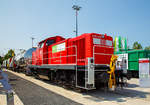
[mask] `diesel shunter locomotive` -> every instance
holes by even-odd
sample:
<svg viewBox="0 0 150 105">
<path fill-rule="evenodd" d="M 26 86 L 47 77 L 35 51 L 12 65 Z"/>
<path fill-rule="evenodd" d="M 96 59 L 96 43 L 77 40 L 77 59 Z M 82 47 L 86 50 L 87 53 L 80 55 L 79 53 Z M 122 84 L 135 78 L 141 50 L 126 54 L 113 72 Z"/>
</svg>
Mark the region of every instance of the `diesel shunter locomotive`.
<svg viewBox="0 0 150 105">
<path fill-rule="evenodd" d="M 81 88 L 89 90 L 97 88 L 103 86 L 108 86 L 110 80 L 111 79 L 115 78 L 113 74 L 110 79 L 110 65 L 111 58 L 114 52 L 113 45 L 113 41 L 112 37 L 105 34 L 90 33 L 86 33 L 81 35 L 74 38 L 70 38 L 66 39 L 60 36 L 51 37 L 39 42 L 38 47 L 32 54 L 32 64 L 28 65 L 32 73 L 40 78 L 48 79 L 52 81 L 75 87 Z"/>
</svg>

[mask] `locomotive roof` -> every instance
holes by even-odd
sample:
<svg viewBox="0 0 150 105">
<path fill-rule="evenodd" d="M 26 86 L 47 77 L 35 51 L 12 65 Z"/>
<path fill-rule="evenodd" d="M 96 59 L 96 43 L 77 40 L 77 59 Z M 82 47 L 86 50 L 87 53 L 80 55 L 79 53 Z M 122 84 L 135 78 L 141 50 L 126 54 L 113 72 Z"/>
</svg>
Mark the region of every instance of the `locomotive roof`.
<svg viewBox="0 0 150 105">
<path fill-rule="evenodd" d="M 81 35 L 70 39 L 73 40 L 77 40 L 83 38 L 87 36 L 95 35 L 99 35 L 107 37 L 108 39 L 112 39 L 112 37 L 111 36 L 107 36 L 107 34 L 103 34 L 93 33 L 85 33 Z M 61 36 L 53 36 L 55 37 L 50 37 L 43 40 L 39 42 L 39 44 L 42 43 L 47 40 L 52 39 L 57 37 L 58 39 L 58 37 L 64 39 L 66 39 Z"/>
<path fill-rule="evenodd" d="M 53 36 L 55 37 L 50 37 L 43 40 L 39 42 L 39 44 L 45 42 L 46 40 L 53 39 L 57 37 L 58 39 L 58 37 L 61 38 L 66 39 L 61 36 Z"/>
<path fill-rule="evenodd" d="M 112 39 L 112 37 L 111 36 L 107 36 L 107 35 L 108 34 L 104 34 L 92 33 L 85 33 L 81 35 L 76 37 L 72 38 L 72 40 L 76 40 L 81 39 L 87 36 L 96 35 L 105 36 L 105 39 L 107 37 L 108 39 Z"/>
</svg>

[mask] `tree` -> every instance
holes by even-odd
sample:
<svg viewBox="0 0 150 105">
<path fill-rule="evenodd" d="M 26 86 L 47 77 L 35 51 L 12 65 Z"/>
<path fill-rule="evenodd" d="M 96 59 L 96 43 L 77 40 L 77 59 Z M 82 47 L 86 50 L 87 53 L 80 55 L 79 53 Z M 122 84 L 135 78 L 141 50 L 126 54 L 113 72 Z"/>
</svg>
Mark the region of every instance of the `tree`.
<svg viewBox="0 0 150 105">
<path fill-rule="evenodd" d="M 148 47 L 145 47 L 145 50 L 150 50 L 150 46 L 146 46 Z"/>
<path fill-rule="evenodd" d="M 4 60 L 6 60 L 14 56 L 15 56 L 14 50 L 10 49 L 6 55 L 4 56 Z"/>
<path fill-rule="evenodd" d="M 0 56 L 0 66 L 3 62 L 3 57 Z"/>
<path fill-rule="evenodd" d="M 133 47 L 133 49 L 142 49 L 142 45 L 140 43 L 136 42 L 134 42 Z"/>
</svg>

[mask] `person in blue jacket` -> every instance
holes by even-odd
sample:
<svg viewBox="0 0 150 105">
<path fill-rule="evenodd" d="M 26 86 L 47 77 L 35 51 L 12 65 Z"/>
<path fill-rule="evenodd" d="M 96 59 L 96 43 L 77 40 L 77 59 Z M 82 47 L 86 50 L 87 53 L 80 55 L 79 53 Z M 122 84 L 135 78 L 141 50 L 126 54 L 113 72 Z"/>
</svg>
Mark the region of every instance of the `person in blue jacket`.
<svg viewBox="0 0 150 105">
<path fill-rule="evenodd" d="M 0 69 L 0 82 L 3 86 L 3 87 L 7 92 L 12 91 L 12 87 L 11 86 L 8 82 L 9 82 L 7 74 L 2 71 L 2 69 Z"/>
</svg>

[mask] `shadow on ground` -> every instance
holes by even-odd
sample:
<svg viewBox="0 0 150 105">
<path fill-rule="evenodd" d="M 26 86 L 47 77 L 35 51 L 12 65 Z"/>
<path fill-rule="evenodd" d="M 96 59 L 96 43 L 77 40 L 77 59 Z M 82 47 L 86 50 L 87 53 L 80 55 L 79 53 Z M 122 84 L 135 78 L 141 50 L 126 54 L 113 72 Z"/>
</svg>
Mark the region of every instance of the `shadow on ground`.
<svg viewBox="0 0 150 105">
<path fill-rule="evenodd" d="M 133 88 L 139 87 L 139 85 L 135 84 L 127 84 L 128 87 Z"/>
<path fill-rule="evenodd" d="M 83 97 L 96 102 L 109 101 L 121 102 L 125 102 L 129 99 L 134 98 L 139 98 L 143 99 L 147 98 L 148 94 L 150 97 L 150 92 L 146 92 L 135 90 L 132 89 L 140 86 L 136 84 L 128 84 L 127 87 L 123 88 L 124 89 L 118 88 L 114 91 L 109 91 L 105 89 L 99 89 L 95 90 L 85 91 L 80 94 L 82 94 L 85 96 Z M 52 83 L 51 83 L 47 80 L 43 80 L 43 81 L 52 85 L 54 85 L 59 86 L 59 85 Z M 74 90 L 64 87 L 65 89 L 69 90 L 74 91 Z M 60 87 L 62 87 L 61 85 Z M 76 92 L 78 92 L 77 90 Z"/>
<path fill-rule="evenodd" d="M 149 96 L 150 94 L 150 92 L 146 92 L 138 91 L 130 89 L 118 89 L 115 91 L 109 91 L 99 90 L 95 90 L 88 92 L 82 94 L 85 95 L 85 99 L 86 98 L 87 98 L 94 101 L 98 102 L 105 101 L 109 101 L 124 102 L 128 100 L 128 99 L 135 98 L 146 98 L 148 94 Z M 92 97 L 86 97 L 87 96 L 86 95 L 90 96 Z"/>
<path fill-rule="evenodd" d="M 9 78 L 9 81 L 17 81 L 19 79 L 13 78 Z"/>
<path fill-rule="evenodd" d="M 150 97 L 150 92 L 146 92 L 134 90 L 131 88 L 139 87 L 139 85 L 133 84 L 128 84 L 127 88 L 122 88 L 124 89 L 118 88 L 114 91 L 109 91 L 105 89 L 93 90 L 81 92 L 83 93 L 80 93 L 84 95 L 84 98 L 86 98 L 93 101 L 97 102 L 108 101 L 123 102 L 125 102 L 129 99 L 134 98 L 143 98 L 141 99 L 147 98 L 148 94 Z M 52 85 L 56 85 L 59 86 L 56 84 L 48 82 L 50 81 L 45 80 L 43 81 Z M 72 91 L 74 91 L 74 90 L 67 88 L 65 89 L 69 90 L 68 89 Z M 128 89 L 129 88 L 131 89 Z"/>
</svg>

